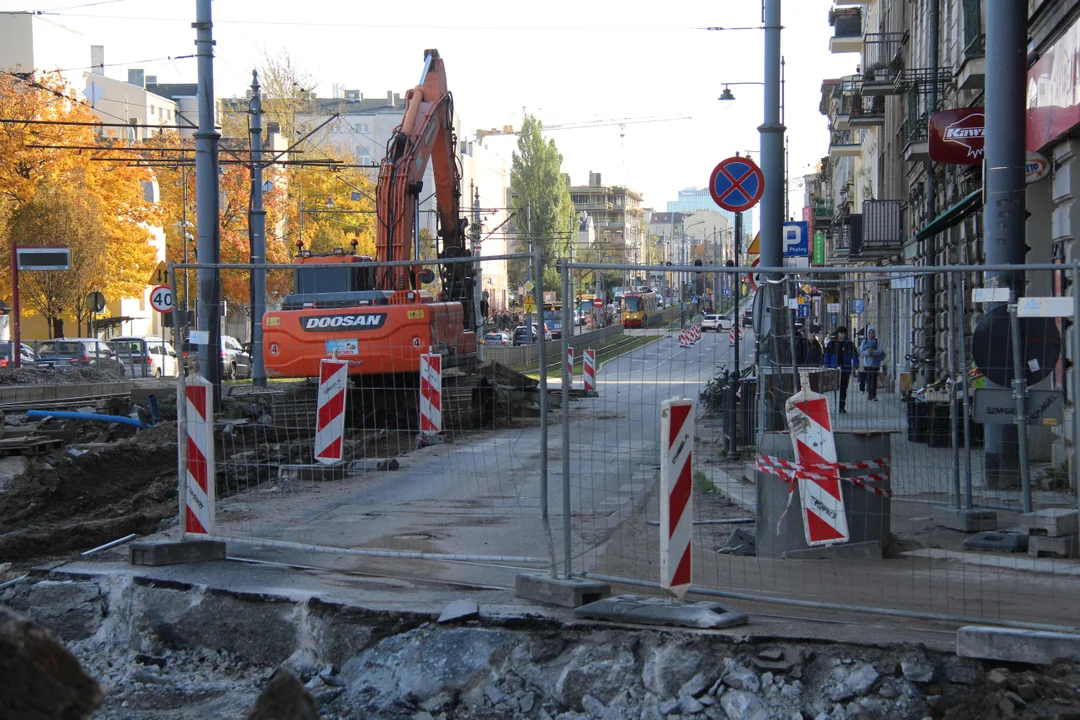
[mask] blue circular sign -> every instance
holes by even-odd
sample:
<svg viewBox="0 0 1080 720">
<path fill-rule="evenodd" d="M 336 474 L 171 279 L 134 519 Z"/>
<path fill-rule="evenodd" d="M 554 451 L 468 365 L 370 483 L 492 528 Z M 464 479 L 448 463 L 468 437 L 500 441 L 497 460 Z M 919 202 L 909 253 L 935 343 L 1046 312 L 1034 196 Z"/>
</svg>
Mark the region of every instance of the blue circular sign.
<svg viewBox="0 0 1080 720">
<path fill-rule="evenodd" d="M 765 183 L 762 171 L 752 159 L 737 156 L 720 161 L 710 176 L 710 192 L 715 202 L 722 208 L 731 212 L 743 212 L 751 209 L 758 203 L 764 191 Z"/>
</svg>

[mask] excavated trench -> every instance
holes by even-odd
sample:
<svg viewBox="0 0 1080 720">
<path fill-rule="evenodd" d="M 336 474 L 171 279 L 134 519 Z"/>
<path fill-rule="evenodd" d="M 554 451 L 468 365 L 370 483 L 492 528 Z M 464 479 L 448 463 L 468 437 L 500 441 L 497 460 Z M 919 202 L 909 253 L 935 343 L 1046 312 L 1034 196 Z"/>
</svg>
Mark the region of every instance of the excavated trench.
<svg viewBox="0 0 1080 720">
<path fill-rule="evenodd" d="M 723 720 L 892 718 L 909 719 L 1080 718 L 1080 669 L 1070 663 L 1041 668 L 999 668 L 947 654 L 901 645 L 866 647 L 818 642 L 797 643 L 699 631 L 640 630 L 619 626 L 572 624 L 537 618 L 497 619 L 483 617 L 441 625 L 428 613 L 374 611 L 312 599 L 299 602 L 274 596 L 216 591 L 190 585 L 116 577 L 53 574 L 0 591 L 0 603 L 25 614 L 56 633 L 105 690 L 105 701 L 92 718 L 113 720 L 243 718 L 280 664 L 291 667 L 318 704 L 320 718 L 451 719 L 540 718 L 546 720 L 700 718 Z"/>
</svg>

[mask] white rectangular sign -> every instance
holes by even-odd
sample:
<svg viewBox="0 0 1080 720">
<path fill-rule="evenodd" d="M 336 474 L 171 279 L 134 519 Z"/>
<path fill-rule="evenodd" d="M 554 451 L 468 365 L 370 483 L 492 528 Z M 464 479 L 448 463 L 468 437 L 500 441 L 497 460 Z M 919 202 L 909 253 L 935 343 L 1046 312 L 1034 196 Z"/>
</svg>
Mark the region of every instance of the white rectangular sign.
<svg viewBox="0 0 1080 720">
<path fill-rule="evenodd" d="M 204 345 L 208 344 L 208 331 L 202 330 L 190 330 L 188 336 L 188 342 L 197 345 Z"/>
<path fill-rule="evenodd" d="M 1041 317 L 1045 318 L 1058 317 L 1069 317 L 1073 315 L 1075 310 L 1073 297 L 1020 297 L 1017 303 L 1017 316 L 1022 317 Z"/>
<path fill-rule="evenodd" d="M 840 303 L 827 303 L 827 313 L 839 313 L 841 308 Z"/>
<path fill-rule="evenodd" d="M 1007 302 L 1011 301 L 1011 292 L 1009 288 L 980 288 L 972 290 L 972 302 L 977 303 L 984 303 Z"/>
</svg>

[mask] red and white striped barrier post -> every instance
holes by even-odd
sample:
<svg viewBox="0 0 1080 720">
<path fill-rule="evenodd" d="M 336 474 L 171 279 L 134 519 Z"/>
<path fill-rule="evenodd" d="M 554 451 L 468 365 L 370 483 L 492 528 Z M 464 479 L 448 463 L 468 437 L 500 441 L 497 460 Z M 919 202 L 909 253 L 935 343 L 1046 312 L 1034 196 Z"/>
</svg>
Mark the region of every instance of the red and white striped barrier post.
<svg viewBox="0 0 1080 720">
<path fill-rule="evenodd" d="M 567 368 L 567 373 L 571 387 L 573 386 L 574 376 L 574 347 L 568 347 L 567 350 L 566 364 Z"/>
<path fill-rule="evenodd" d="M 187 438 L 181 438 L 185 452 L 182 458 L 185 465 L 184 472 L 183 504 L 181 525 L 185 534 L 212 535 L 215 531 L 215 462 L 213 428 L 213 385 L 201 377 L 189 377 L 185 386 L 185 420 L 181 429 Z"/>
<path fill-rule="evenodd" d="M 441 410 L 442 406 L 441 389 L 441 364 L 442 356 L 438 354 L 421 354 L 420 375 L 420 430 L 422 436 L 438 435 L 441 431 Z"/>
<path fill-rule="evenodd" d="M 851 540 L 841 488 L 835 443 L 826 396 L 810 390 L 806 374 L 802 374 L 802 390 L 786 401 L 786 413 L 797 464 L 801 467 L 795 471 L 804 517 L 805 538 L 809 547 L 844 543 Z M 807 472 L 812 466 L 813 472 Z"/>
<path fill-rule="evenodd" d="M 684 329 L 680 331 L 679 342 L 679 348 L 685 348 L 690 346 L 689 331 Z"/>
<path fill-rule="evenodd" d="M 691 580 L 692 501 L 694 426 L 694 401 L 687 399 L 671 399 L 663 402 L 661 408 L 660 526 L 660 553 L 661 585 L 681 600 L 689 589 Z"/>
<path fill-rule="evenodd" d="M 332 359 L 321 359 L 320 364 L 320 375 L 317 399 L 316 433 L 314 443 L 314 455 L 317 462 L 325 464 L 335 464 L 343 459 L 343 439 L 348 371 L 348 361 Z"/>
<path fill-rule="evenodd" d="M 596 377 L 596 351 L 593 349 L 585 349 L 584 354 L 583 368 L 584 386 L 585 394 L 597 394 Z"/>
</svg>

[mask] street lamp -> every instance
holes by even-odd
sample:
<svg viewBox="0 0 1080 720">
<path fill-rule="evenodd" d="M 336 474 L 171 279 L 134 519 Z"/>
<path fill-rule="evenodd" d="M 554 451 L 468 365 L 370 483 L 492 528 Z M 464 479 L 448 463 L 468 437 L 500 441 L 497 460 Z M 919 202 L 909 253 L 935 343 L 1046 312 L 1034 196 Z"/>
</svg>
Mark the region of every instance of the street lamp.
<svg viewBox="0 0 1080 720">
<path fill-rule="evenodd" d="M 750 81 L 746 82 L 723 83 L 724 89 L 718 99 L 725 110 L 729 110 L 736 99 L 728 86 L 737 85 L 753 85 L 764 86 L 765 82 Z M 785 140 L 784 155 L 784 218 L 789 217 L 790 212 L 788 195 L 789 189 L 788 169 L 789 161 L 789 148 Z M 780 105 L 781 125 L 785 124 L 786 108 L 786 59 L 781 56 L 781 100 Z"/>
</svg>

